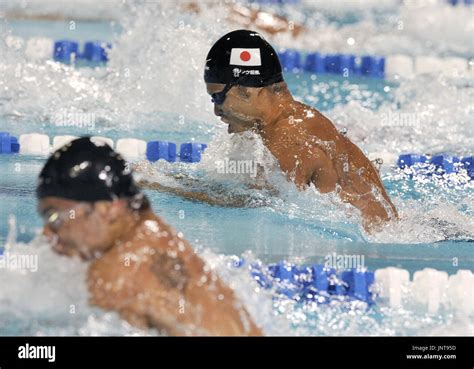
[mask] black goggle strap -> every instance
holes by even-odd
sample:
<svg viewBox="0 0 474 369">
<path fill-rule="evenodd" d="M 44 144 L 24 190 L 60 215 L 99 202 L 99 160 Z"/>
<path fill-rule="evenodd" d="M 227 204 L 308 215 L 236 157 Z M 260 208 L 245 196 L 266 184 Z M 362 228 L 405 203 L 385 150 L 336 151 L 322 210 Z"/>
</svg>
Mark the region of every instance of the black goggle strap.
<svg viewBox="0 0 474 369">
<path fill-rule="evenodd" d="M 239 84 L 239 82 L 249 87 L 252 87 L 252 84 L 245 84 L 245 76 L 241 76 L 236 80 L 226 84 L 222 91 L 211 94 L 212 102 L 218 105 L 222 105 L 225 101 L 226 95 L 230 89 L 234 86 Z M 255 87 L 262 87 L 284 81 L 282 73 L 278 73 L 270 78 L 266 80 L 266 82 L 263 86 L 255 85 Z"/>
<path fill-rule="evenodd" d="M 224 103 L 227 92 L 235 85 L 236 85 L 236 82 L 232 82 L 227 84 L 226 84 L 223 90 L 222 91 L 211 94 L 212 102 L 218 105 L 220 105 Z"/>
</svg>

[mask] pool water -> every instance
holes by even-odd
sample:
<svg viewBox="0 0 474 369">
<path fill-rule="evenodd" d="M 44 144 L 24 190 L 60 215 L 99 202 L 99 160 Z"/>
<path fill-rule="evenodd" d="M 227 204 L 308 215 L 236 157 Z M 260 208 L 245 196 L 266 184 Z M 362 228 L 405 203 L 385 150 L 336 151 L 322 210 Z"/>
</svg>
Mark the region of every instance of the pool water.
<svg viewBox="0 0 474 369">
<path fill-rule="evenodd" d="M 329 195 L 321 195 L 313 188 L 300 192 L 273 169 L 275 162 L 255 136 L 233 137 L 226 133 L 226 127 L 213 116 L 211 103 L 202 80 L 203 60 L 212 42 L 230 29 L 224 21 L 210 23 L 224 13 L 220 7 L 195 19 L 166 5 L 142 4 L 120 10 L 115 21 L 77 21 L 72 31 L 69 21 L 35 20 L 16 20 L 2 23 L 0 94 L 0 131 L 7 131 L 14 135 L 36 132 L 53 136 L 65 134 L 106 136 L 116 140 L 120 138 L 157 139 L 180 143 L 194 141 L 209 144 L 200 164 L 138 162 L 137 176 L 179 187 L 183 185 L 166 175 L 178 173 L 195 179 L 195 188 L 219 196 L 223 193 L 250 199 L 251 207 L 221 207 L 185 200 L 169 194 L 146 190 L 155 212 L 181 232 L 237 293 L 266 334 L 313 335 L 363 335 L 474 334 L 474 319 L 444 306 L 435 314 L 426 312 L 406 290 L 404 307 L 395 308 L 379 303 L 369 308 L 361 302 L 341 300 L 327 305 L 300 304 L 288 299 L 278 298 L 259 288 L 247 270 L 232 267 L 232 254 L 268 263 L 285 259 L 298 264 L 322 263 L 330 253 L 362 255 L 369 270 L 394 266 L 413 272 L 431 267 L 454 275 L 460 269 L 474 270 L 474 188 L 472 181 L 436 180 L 432 178 L 405 175 L 387 162 L 381 169 L 383 181 L 402 218 L 376 235 L 367 235 L 361 228 L 358 214 Z M 414 79 L 393 81 L 363 78 L 287 73 L 285 78 L 295 97 L 319 109 L 367 153 L 397 154 L 404 152 L 474 154 L 474 137 L 472 126 L 474 80 L 468 76 L 418 76 Z M 106 313 L 88 305 L 84 281 L 85 265 L 56 255 L 39 235 L 41 222 L 36 213 L 35 189 L 37 176 L 47 158 L 21 155 L 1 155 L 0 163 L 0 245 L 7 245 L 11 252 L 38 254 L 39 267 L 36 273 L 0 269 L 0 333 L 8 335 L 39 334 L 78 334 L 83 335 L 146 334 L 122 322 L 114 313 Z M 3 41 L 8 33 L 26 38 L 37 36 L 84 41 L 94 39 L 112 41 L 114 45 L 108 65 L 98 69 L 65 67 L 50 61 L 30 61 L 21 51 L 8 48 Z M 373 16 L 365 15 L 354 1 L 352 12 L 317 12 L 323 31 L 341 35 L 351 28 L 354 35 L 361 35 L 368 21 L 386 42 L 373 43 L 372 53 L 386 53 L 387 42 L 393 45 L 392 53 L 401 45 L 383 28 L 381 20 L 407 13 L 406 5 L 389 4 L 379 9 L 377 3 L 371 4 Z M 278 190 L 276 194 L 248 188 L 254 179 L 247 175 L 229 176 L 216 174 L 215 161 L 223 157 L 252 159 L 267 169 L 267 181 Z M 474 45 L 466 49 L 462 35 L 457 48 L 421 49 L 419 29 L 413 29 L 414 18 L 406 18 L 407 30 L 402 42 L 416 44 L 418 52 L 435 52 L 439 55 L 474 56 Z M 93 118 L 92 125 L 63 127 L 57 124 L 57 117 L 71 112 Z M 411 127 L 379 124 L 387 114 L 415 114 L 418 125 Z M 443 4 L 434 4 L 426 10 L 448 24 L 446 38 L 454 39 L 459 27 L 454 20 L 442 20 Z M 301 9 L 284 9 L 296 17 L 303 17 L 305 10 L 316 12 L 311 3 L 302 2 Z M 308 46 L 309 35 L 295 46 Z M 285 40 L 276 38 L 277 46 L 288 46 Z M 466 16 L 462 8 L 457 16 Z"/>
</svg>

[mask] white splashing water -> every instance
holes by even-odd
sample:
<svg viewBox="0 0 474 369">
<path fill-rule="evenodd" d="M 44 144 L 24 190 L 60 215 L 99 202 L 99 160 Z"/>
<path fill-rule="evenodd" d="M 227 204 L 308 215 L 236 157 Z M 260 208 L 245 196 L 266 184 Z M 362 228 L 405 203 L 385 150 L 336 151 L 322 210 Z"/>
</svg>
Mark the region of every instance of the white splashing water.
<svg viewBox="0 0 474 369">
<path fill-rule="evenodd" d="M 234 268 L 235 258 L 231 256 L 217 255 L 203 248 L 200 253 L 206 262 L 235 292 L 255 321 L 262 329 L 265 335 L 405 335 L 409 334 L 440 335 L 474 335 L 474 325 L 468 316 L 457 314 L 453 311 L 447 310 L 437 314 L 429 314 L 417 305 L 408 291 L 405 295 L 407 300 L 404 308 L 395 309 L 382 305 L 368 308 L 364 302 L 347 300 L 335 301 L 328 305 L 320 305 L 309 303 L 303 305 L 284 298 L 274 299 L 274 293 L 261 288 L 251 277 L 247 267 Z M 82 335 L 86 336 L 115 335 L 158 335 L 156 330 L 143 331 L 135 328 L 119 318 L 116 313 L 103 311 L 88 304 L 88 294 L 85 281 L 87 268 L 87 264 L 77 260 L 58 255 L 52 251 L 51 246 L 39 237 L 27 245 L 14 242 L 7 247 L 9 255 L 37 257 L 38 267 L 36 272 L 11 268 L 0 268 L 0 277 L 2 284 L 0 291 L 0 335 Z M 258 262 L 250 251 L 243 255 L 247 263 Z"/>
<path fill-rule="evenodd" d="M 286 9 L 292 20 L 306 19 L 307 27 L 314 31 L 296 39 L 283 33 L 276 38 L 278 44 L 286 47 L 325 52 L 340 52 L 358 55 L 369 54 L 381 55 L 400 54 L 415 56 L 435 55 L 440 56 L 462 56 L 468 58 L 472 57 L 473 41 L 470 35 L 474 29 L 473 10 L 471 6 L 451 6 L 446 0 L 425 0 L 409 1 L 387 0 L 347 0 L 335 2 L 327 2 L 323 0 L 304 0 L 304 8 L 292 8 L 289 4 Z M 305 19 L 303 12 L 310 15 Z M 347 20 L 341 23 L 338 19 Z"/>
<path fill-rule="evenodd" d="M 52 251 L 51 247 L 43 238 L 38 237 L 28 244 L 17 243 L 13 240 L 16 229 L 13 222 L 10 229 L 9 241 L 4 252 L 0 278 L 2 287 L 0 291 L 0 334 L 5 335 L 132 335 L 148 333 L 135 329 L 120 319 L 117 314 L 105 312 L 90 306 L 88 302 L 88 295 L 86 283 L 86 275 L 87 265 L 78 260 L 60 256 Z M 28 263 L 20 264 L 19 259 L 28 260 Z"/>
<path fill-rule="evenodd" d="M 198 17 L 183 12 L 166 2 L 146 4 L 132 3 L 121 7 L 118 16 L 125 30 L 115 44 L 108 67 L 100 70 L 75 69 L 52 62 L 41 63 L 27 62 L 23 50 L 14 50 L 6 45 L 4 32 L 0 41 L 0 48 L 3 57 L 0 66 L 5 77 L 0 83 L 0 112 L 5 117 L 15 117 L 20 125 L 32 120 L 48 123 L 55 114 L 65 109 L 70 112 L 93 112 L 99 125 L 132 131 L 150 126 L 162 130 L 179 130 L 186 132 L 201 130 L 216 134 L 198 168 L 205 171 L 209 180 L 216 180 L 215 159 L 248 151 L 250 157 L 269 171 L 274 165 L 259 145 L 241 147 L 224 133 L 224 125 L 215 121 L 202 78 L 202 70 L 206 53 L 212 42 L 233 27 L 225 21 L 225 8 L 217 6 L 200 13 Z M 403 151 L 422 152 L 450 151 L 460 154 L 468 154 L 474 150 L 474 133 L 471 127 L 474 91 L 472 76 L 422 76 L 410 81 L 402 81 L 400 87 L 394 89 L 394 102 L 383 104 L 378 110 L 368 110 L 355 100 L 325 113 L 337 124 L 348 128 L 350 138 L 368 152 L 386 152 L 397 154 Z M 320 195 L 310 188 L 303 196 L 279 176 L 275 176 L 280 193 L 289 193 L 285 202 L 275 198 L 273 208 L 278 211 L 295 213 L 311 222 L 318 215 L 318 220 L 347 223 L 345 215 L 340 215 L 340 203 L 335 207 L 331 198 Z M 448 23 L 445 27 L 461 38 L 460 44 L 465 45 L 472 51 L 472 45 L 462 38 L 465 33 L 455 27 L 469 27 L 469 22 L 458 22 L 440 13 L 447 9 L 461 17 L 469 15 L 467 7 L 447 8 L 442 4 L 428 3 L 423 10 L 439 21 Z M 425 203 L 409 203 L 394 198 L 410 225 L 429 206 Z M 414 117 L 413 126 L 381 125 L 381 120 L 393 114 Z M 181 115 L 185 123 L 180 126 L 161 114 L 166 111 Z M 442 214 L 445 208 L 444 203 L 434 198 L 429 207 L 437 206 Z M 418 232 L 410 232 L 406 242 L 417 242 Z M 417 33 L 430 34 L 421 31 L 413 33 L 407 32 L 406 38 L 417 41 Z M 359 9 L 362 5 L 355 1 L 348 9 Z M 399 44 L 386 41 L 384 45 L 392 45 L 394 53 Z M 409 4 L 396 9 L 408 12 Z M 356 215 L 352 223 L 359 223 Z M 439 240 L 438 236 L 433 236 L 432 241 Z M 379 34 L 378 30 L 366 34 Z M 460 220 L 460 225 L 470 224 Z M 327 210 L 315 212 L 309 209 Z M 331 32 L 338 35 L 344 32 Z M 236 178 L 245 181 L 243 177 Z"/>
<path fill-rule="evenodd" d="M 280 196 L 270 198 L 270 209 L 311 222 L 333 223 L 357 234 L 358 214 L 347 217 L 340 204 L 310 188 L 302 193 L 280 176 L 270 174 L 275 163 L 258 141 L 235 139 L 224 133 L 224 127 L 214 118 L 202 78 L 205 56 L 211 44 L 223 34 L 236 27 L 225 22 L 225 8 L 216 7 L 195 17 L 184 13 L 168 2 L 148 4 L 131 3 L 119 7 L 116 3 L 103 2 L 104 12 L 113 8 L 125 31 L 115 42 L 109 65 L 103 70 L 75 69 L 50 62 L 42 63 L 28 62 L 23 50 L 10 49 L 4 41 L 9 28 L 3 21 L 0 45 L 2 79 L 0 83 L 0 115 L 26 125 L 31 121 L 48 122 L 60 110 L 94 112 L 100 125 L 127 130 L 132 135 L 133 130 L 152 124 L 162 130 L 177 128 L 158 114 L 171 111 L 186 118 L 182 130 L 204 129 L 216 134 L 201 162 L 190 170 L 204 171 L 208 180 L 223 180 L 216 172 L 213 157 L 249 158 L 263 165 L 269 172 L 269 181 L 280 189 Z M 349 136 L 367 151 L 384 151 L 397 154 L 402 151 L 425 152 L 450 151 L 461 154 L 474 152 L 472 122 L 474 89 L 472 77 L 435 75 L 403 82 L 394 92 L 395 102 L 383 105 L 377 110 L 367 110 L 355 101 L 340 105 L 326 113 L 334 121 L 349 128 Z M 337 25 L 323 14 L 318 15 L 319 24 L 309 24 L 317 36 L 310 32 L 297 41 L 283 35 L 272 39 L 277 45 L 322 51 L 383 54 L 403 53 L 411 55 L 453 55 L 472 57 L 474 48 L 471 37 L 473 26 L 472 8 L 452 7 L 441 2 L 406 2 L 399 7 L 396 1 L 371 2 L 374 12 L 363 15 L 367 2 L 347 1 L 338 14 L 354 13 L 363 19 L 353 24 Z M 54 254 L 43 240 L 37 239 L 27 245 L 11 241 L 9 252 L 37 254 L 41 267 L 34 273 L 0 268 L 0 327 L 8 327 L 4 334 L 134 334 L 142 334 L 119 319 L 115 314 L 103 312 L 88 306 L 85 285 L 85 265 Z M 387 308 L 371 313 L 346 303 L 333 306 L 298 306 L 289 300 L 273 303 L 266 292 L 255 293 L 255 286 L 244 271 L 230 270 L 225 256 L 204 252 L 204 257 L 237 292 L 266 334 L 473 334 L 472 323 L 449 312 L 434 316 L 410 310 L 394 310 Z M 432 219 L 451 222 L 465 234 L 473 229 L 474 203 L 472 193 L 461 189 L 452 200 L 443 199 L 443 194 L 424 191 L 422 202 L 394 197 L 403 220 L 372 237 L 371 241 L 400 243 L 431 242 L 443 239 L 443 233 Z M 382 127 L 379 121 L 389 113 L 415 115 L 419 124 L 413 127 Z M 163 162 L 157 166 L 160 181 L 167 178 L 159 172 L 172 171 Z M 378 10 L 390 12 L 388 22 L 379 22 Z M 74 14 L 88 8 L 78 4 L 66 10 Z M 295 19 L 304 19 L 301 9 L 291 10 Z M 245 175 L 238 178 L 241 183 L 253 182 Z M 322 6 L 323 2 L 315 3 L 311 0 L 304 6 Z M 354 46 L 348 45 L 347 38 L 355 38 Z M 419 14 L 423 14 L 426 22 L 419 22 Z M 275 309 L 284 319 L 275 318 Z M 77 314 L 69 314 L 73 304 Z M 403 30 L 396 29 L 402 20 Z M 61 12 L 62 5 L 55 10 Z"/>
</svg>

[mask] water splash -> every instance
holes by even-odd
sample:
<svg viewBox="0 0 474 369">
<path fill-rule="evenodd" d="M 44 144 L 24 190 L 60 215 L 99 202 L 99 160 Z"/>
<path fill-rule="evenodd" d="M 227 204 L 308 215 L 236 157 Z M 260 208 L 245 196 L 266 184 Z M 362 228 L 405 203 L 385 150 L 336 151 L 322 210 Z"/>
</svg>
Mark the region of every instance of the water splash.
<svg viewBox="0 0 474 369">
<path fill-rule="evenodd" d="M 473 43 L 469 35 L 474 27 L 473 9 L 468 6 L 452 6 L 445 0 L 400 1 L 396 0 L 373 1 L 350 0 L 337 3 L 329 3 L 322 0 L 306 0 L 303 7 L 285 8 L 291 19 L 303 22 L 310 31 L 296 39 L 287 34 L 278 35 L 275 39 L 276 43 L 285 47 L 324 52 L 339 52 L 359 55 L 366 54 L 386 55 L 395 54 L 402 54 L 414 56 L 424 56 L 428 55 L 472 57 Z M 419 21 L 422 13 L 423 20 Z"/>
<path fill-rule="evenodd" d="M 182 167 L 159 162 L 150 168 L 160 181 L 167 181 L 171 185 L 180 185 L 165 175 L 173 171 L 203 178 L 204 182 L 225 181 L 227 177 L 215 172 L 215 157 L 226 157 L 254 160 L 262 166 L 267 180 L 279 190 L 278 197 L 246 186 L 254 183 L 254 178 L 245 174 L 233 178 L 232 192 L 248 196 L 286 219 L 299 220 L 309 229 L 308 239 L 315 239 L 310 225 L 321 225 L 335 229 L 348 240 L 361 239 L 358 216 L 329 196 L 322 196 L 312 187 L 301 193 L 275 170 L 275 164 L 258 141 L 229 137 L 213 116 L 202 78 L 205 55 L 212 42 L 234 27 L 225 21 L 225 7 L 210 8 L 197 17 L 182 13 L 170 3 L 130 3 L 117 7 L 115 3 L 107 2 L 102 6 L 119 9 L 116 14 L 125 31 L 117 37 L 109 66 L 100 70 L 76 69 L 51 62 L 41 63 L 28 61 L 23 50 L 9 47 L 4 40 L 11 31 L 3 19 L 0 41 L 0 69 L 3 77 L 0 83 L 0 115 L 9 122 L 29 128 L 32 121 L 51 126 L 52 117 L 63 109 L 72 112 L 94 112 L 99 127 L 122 130 L 121 137 L 140 130 L 147 131 L 152 125 L 162 132 L 176 130 L 183 132 L 205 131 L 208 137 L 215 135 L 201 164 Z M 368 152 L 385 151 L 396 155 L 401 151 L 427 152 L 446 151 L 463 154 L 474 150 L 474 144 L 471 119 L 474 84 L 470 76 L 420 76 L 411 81 L 402 81 L 399 87 L 390 89 L 395 101 L 368 110 L 358 95 L 326 113 L 337 123 L 347 127 L 351 138 Z M 318 36 L 311 32 L 297 40 L 284 36 L 273 38 L 275 44 L 315 50 L 381 54 L 404 53 L 413 55 L 472 56 L 472 9 L 428 2 L 418 5 L 373 2 L 373 11 L 363 15 L 361 2 L 353 1 L 338 13 L 348 16 L 344 9 L 351 9 L 353 20 L 341 22 L 338 14 L 318 14 L 309 25 Z M 88 306 L 85 285 L 85 264 L 55 255 L 44 241 L 37 239 L 27 245 L 15 242 L 16 237 L 11 230 L 8 242 L 11 252 L 38 255 L 39 267 L 37 274 L 0 268 L 0 325 L 2 334 L 85 334 L 145 334 L 127 325 L 114 314 L 97 310 Z M 411 309 L 396 310 L 384 307 L 371 311 L 343 302 L 329 306 L 300 306 L 291 301 L 274 302 L 264 291 L 257 291 L 246 273 L 228 268 L 225 256 L 212 254 L 206 258 L 235 290 L 267 334 L 459 334 L 472 334 L 472 321 L 457 317 L 449 310 L 435 316 Z M 403 219 L 368 240 L 372 242 L 410 243 L 439 241 L 460 234 L 469 235 L 473 227 L 474 204 L 472 192 L 464 188 L 436 188 L 427 183 L 416 183 L 415 198 L 409 198 L 414 190 L 405 179 L 398 189 L 398 178 L 385 176 Z M 412 127 L 379 124 L 389 113 L 414 115 L 422 123 Z M 304 21 L 306 9 L 287 10 L 294 18 Z M 428 23 L 419 22 L 420 11 L 427 17 Z M 439 25 L 442 35 L 431 26 L 433 22 Z M 348 37 L 355 39 L 354 47 L 347 43 Z M 395 32 L 402 19 L 404 29 Z M 74 304 L 77 313 L 69 313 Z"/>
<path fill-rule="evenodd" d="M 435 314 L 427 312 L 425 308 L 421 306 L 413 295 L 412 287 L 408 287 L 404 293 L 404 305 L 400 308 L 393 308 L 386 305 L 383 300 L 377 298 L 376 305 L 368 307 L 366 303 L 342 298 L 333 300 L 328 304 L 319 304 L 312 302 L 300 303 L 282 296 L 277 297 L 260 288 L 257 282 L 251 279 L 247 267 L 235 268 L 234 264 L 237 259 L 232 256 L 217 255 L 205 250 L 202 254 L 208 263 L 212 265 L 245 303 L 254 319 L 263 327 L 265 334 L 270 335 L 349 335 L 413 335 L 417 334 L 434 335 L 474 335 L 474 322 L 471 317 L 461 314 L 453 308 L 445 307 Z M 259 261 L 249 252 L 243 256 L 248 265 Z"/>
</svg>

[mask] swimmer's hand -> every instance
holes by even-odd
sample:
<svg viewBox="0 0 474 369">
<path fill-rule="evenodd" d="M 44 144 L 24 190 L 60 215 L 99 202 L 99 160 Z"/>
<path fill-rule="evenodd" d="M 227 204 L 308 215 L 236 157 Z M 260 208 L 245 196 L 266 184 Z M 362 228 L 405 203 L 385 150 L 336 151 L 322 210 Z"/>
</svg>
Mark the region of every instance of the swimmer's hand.
<svg viewBox="0 0 474 369">
<path fill-rule="evenodd" d="M 348 192 L 349 191 L 339 190 L 338 193 L 342 201 L 347 202 L 358 208 L 362 216 L 362 225 L 366 233 L 373 234 L 381 231 L 387 224 L 390 220 L 398 219 L 398 215 L 395 209 L 390 208 L 390 205 L 383 199 L 377 199 L 372 192 L 360 195 Z"/>
</svg>

